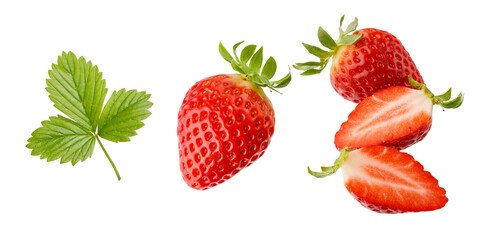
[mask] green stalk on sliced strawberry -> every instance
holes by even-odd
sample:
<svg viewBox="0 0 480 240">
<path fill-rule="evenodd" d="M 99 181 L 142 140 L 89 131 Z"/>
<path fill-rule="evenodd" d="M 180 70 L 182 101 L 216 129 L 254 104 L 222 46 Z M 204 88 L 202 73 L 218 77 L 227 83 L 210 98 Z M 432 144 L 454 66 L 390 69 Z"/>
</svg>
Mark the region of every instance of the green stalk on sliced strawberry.
<svg viewBox="0 0 480 240">
<path fill-rule="evenodd" d="M 381 145 L 399 149 L 404 149 L 424 139 L 431 127 L 432 123 L 432 117 L 433 105 L 439 105 L 445 108 L 459 108 L 463 102 L 464 96 L 461 92 L 455 99 L 451 100 L 451 88 L 444 94 L 435 96 L 426 86 L 424 83 L 419 83 L 409 77 L 410 84 L 416 89 L 400 86 L 396 86 L 381 90 L 360 102 L 352 112 L 348 115 L 348 120 L 341 124 L 340 128 L 335 135 L 335 144 L 338 149 L 349 148 L 354 149 L 368 146 Z"/>
<path fill-rule="evenodd" d="M 399 151 L 393 148 L 381 146 L 371 146 L 354 150 L 345 148 L 341 151 L 340 156 L 331 167 L 322 167 L 322 172 L 316 172 L 308 168 L 310 174 L 318 178 L 322 178 L 331 175 L 341 168 L 342 170 L 345 186 L 351 195 L 365 207 L 373 211 L 381 213 L 396 213 L 429 211 L 436 210 L 444 207 L 448 200 L 445 195 L 446 191 L 438 185 L 438 180 L 432 176 L 430 172 L 424 170 L 423 166 L 410 155 Z"/>
<path fill-rule="evenodd" d="M 311 75 L 321 73 L 327 66 L 331 58 L 332 60 L 330 75 L 331 85 L 339 95 L 348 100 L 357 103 L 378 91 L 393 86 L 401 86 L 412 87 L 408 80 L 409 76 L 413 78 L 418 82 L 423 83 L 423 79 L 415 64 L 401 42 L 392 34 L 388 32 L 373 28 L 366 28 L 355 31 L 358 25 L 358 20 L 357 18 L 349 24 L 344 31 L 342 28 L 344 17 L 343 15 L 340 21 L 339 37 L 336 41 L 320 26 L 317 32 L 318 38 L 324 49 L 309 44 L 303 43 L 308 52 L 317 57 L 320 60 L 294 64 L 293 68 L 303 71 L 301 75 Z"/>
<path fill-rule="evenodd" d="M 277 66 L 276 61 L 270 56 L 263 66 L 263 46 L 257 50 L 256 45 L 249 45 L 243 48 L 239 57 L 235 51 L 242 42 L 233 45 L 233 57 L 220 42 L 219 47 L 220 55 L 240 74 L 224 74 L 208 77 L 195 83 L 186 94 L 179 111 L 177 133 L 179 144 L 180 169 L 184 180 L 188 186 L 198 190 L 205 190 L 220 184 L 229 179 L 261 157 L 270 143 L 275 127 L 275 116 L 273 106 L 261 87 L 266 87 L 274 91 L 287 86 L 291 80 L 290 72 L 284 77 L 276 81 L 270 81 L 275 74 Z"/>
</svg>

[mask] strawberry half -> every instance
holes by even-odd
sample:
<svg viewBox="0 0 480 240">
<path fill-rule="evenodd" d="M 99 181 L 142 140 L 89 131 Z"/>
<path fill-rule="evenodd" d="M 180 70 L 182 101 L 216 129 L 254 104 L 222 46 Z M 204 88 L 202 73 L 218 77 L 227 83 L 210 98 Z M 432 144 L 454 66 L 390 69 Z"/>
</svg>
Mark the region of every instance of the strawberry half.
<svg viewBox="0 0 480 240">
<path fill-rule="evenodd" d="M 449 199 L 445 195 L 446 191 L 438 185 L 438 180 L 432 176 L 429 172 L 424 170 L 423 166 L 409 154 L 400 152 L 396 149 L 382 146 L 373 146 L 352 150 L 343 149 L 334 166 L 330 167 L 323 167 L 321 172 L 313 172 L 308 168 L 309 173 L 317 178 L 325 177 L 334 173 L 341 167 L 344 179 L 344 185 L 353 197 L 365 207 L 373 211 L 381 213 L 398 213 L 411 212 L 430 211 L 443 208 Z"/>
<path fill-rule="evenodd" d="M 410 78 L 411 84 L 419 89 L 396 86 L 381 90 L 360 102 L 350 114 L 347 121 L 342 124 L 335 136 L 335 145 L 339 150 L 345 147 L 353 149 L 359 148 L 367 146 L 381 145 L 395 148 L 400 150 L 408 147 L 424 139 L 431 127 L 432 121 L 432 113 L 433 105 L 438 104 L 445 108 L 457 108 L 463 103 L 463 95 L 461 92 L 456 99 L 449 101 L 451 94 L 451 88 L 443 95 L 435 96 L 429 91 L 425 84 L 416 82 Z"/>
<path fill-rule="evenodd" d="M 336 92 L 344 98 L 357 103 L 381 89 L 383 89 L 393 86 L 401 86 L 412 87 L 408 80 L 409 75 L 418 82 L 423 83 L 423 79 L 413 61 L 403 45 L 395 36 L 388 32 L 372 28 L 363 29 L 353 32 L 356 28 L 359 22 L 356 18 L 353 22 L 349 24 L 345 31 L 342 28 L 343 16 L 340 22 L 340 35 L 338 40 L 334 41 L 331 36 L 320 27 L 318 31 L 318 37 L 321 44 L 329 50 L 324 50 L 318 47 L 307 44 L 303 44 L 306 49 L 312 54 L 319 58 L 319 61 L 315 61 L 303 63 L 297 63 L 294 67 L 299 70 L 305 70 L 301 75 L 311 75 L 320 73 L 327 65 L 330 58 L 333 58 L 331 68 L 330 75 L 331 83 Z M 347 35 L 352 32 L 352 35 Z"/>
<path fill-rule="evenodd" d="M 274 90 L 287 86 L 291 79 L 290 73 L 278 81 L 268 81 L 274 76 L 276 69 L 276 61 L 271 57 L 267 60 L 261 72 L 263 57 L 263 47 L 256 51 L 256 45 L 247 45 L 238 57 L 235 50 L 242 42 L 233 46 L 234 57 L 231 56 L 221 43 L 219 47 L 220 53 L 231 65 L 240 74 L 218 75 L 206 78 L 194 84 L 186 94 L 178 114 L 178 124 L 177 133 L 179 141 L 179 149 L 180 167 L 184 181 L 192 188 L 204 190 L 222 183 L 250 165 L 263 155 L 269 144 L 274 131 L 275 123 L 274 108 L 261 87 L 267 87 Z"/>
</svg>

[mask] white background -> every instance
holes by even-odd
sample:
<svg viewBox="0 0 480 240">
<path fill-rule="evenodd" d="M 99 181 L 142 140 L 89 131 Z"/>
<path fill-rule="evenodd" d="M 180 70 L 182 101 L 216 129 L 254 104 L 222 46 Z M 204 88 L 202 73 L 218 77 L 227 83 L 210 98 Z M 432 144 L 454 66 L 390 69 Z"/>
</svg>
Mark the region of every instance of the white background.
<svg viewBox="0 0 480 240">
<path fill-rule="evenodd" d="M 437 238 L 478 239 L 479 193 L 478 121 L 479 61 L 478 7 L 471 1 L 395 1 L 255 1 L 1 1 L 0 6 L 0 122 L 2 136 L 0 140 L 0 239 L 302 239 L 404 239 Z M 359 28 L 373 27 L 389 31 L 398 37 L 408 50 L 433 93 L 442 93 L 451 86 L 455 95 L 460 91 L 466 92 L 465 102 L 460 109 L 442 111 L 441 107 L 435 106 L 433 126 L 426 139 L 406 150 L 424 165 L 447 191 L 448 203 L 443 209 L 431 212 L 393 215 L 377 214 L 366 209 L 353 199 L 344 187 L 341 172 L 323 180 L 314 178 L 306 172 L 307 165 L 315 169 L 333 163 L 338 154 L 333 144 L 333 135 L 355 105 L 338 96 L 330 85 L 328 73 L 304 78 L 292 68 L 293 79 L 291 85 L 279 94 L 267 92 L 275 107 L 277 124 L 271 145 L 261 159 L 225 183 L 204 192 L 191 189 L 183 182 L 178 165 L 176 126 L 177 111 L 188 88 L 203 77 L 234 72 L 218 53 L 218 44 L 221 40 L 228 49 L 240 40 L 264 46 L 265 55 L 275 57 L 278 64 L 278 77 L 282 77 L 293 63 L 315 59 L 301 46 L 302 42 L 318 45 L 316 30 L 321 25 L 336 38 L 339 19 L 345 13 L 347 25 L 354 17 L 359 17 Z M 104 154 L 97 144 L 93 157 L 74 166 L 41 160 L 25 147 L 32 131 L 50 116 L 60 114 L 48 98 L 45 81 L 48 71 L 62 51 L 71 51 L 92 61 L 104 74 L 109 92 L 123 88 L 145 90 L 152 95 L 152 115 L 130 143 L 104 143 L 124 179 L 118 182 Z"/>
</svg>

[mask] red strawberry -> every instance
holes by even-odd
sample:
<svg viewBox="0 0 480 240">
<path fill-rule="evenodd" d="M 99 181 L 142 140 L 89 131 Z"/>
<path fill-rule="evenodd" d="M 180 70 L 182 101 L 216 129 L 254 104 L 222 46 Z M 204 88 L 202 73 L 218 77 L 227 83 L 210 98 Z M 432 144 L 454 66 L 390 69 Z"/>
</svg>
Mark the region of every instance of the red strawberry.
<svg viewBox="0 0 480 240">
<path fill-rule="evenodd" d="M 335 145 L 339 150 L 345 147 L 356 149 L 367 146 L 380 145 L 396 148 L 400 150 L 408 147 L 422 140 L 426 135 L 430 129 L 432 122 L 432 109 L 434 104 L 438 104 L 445 108 L 457 108 L 463 103 L 463 94 L 461 93 L 453 100 L 449 101 L 451 93 L 451 88 L 444 94 L 439 96 L 435 96 L 426 88 L 425 84 L 417 83 L 411 79 L 411 84 L 421 89 L 415 89 L 399 86 L 392 87 L 385 89 L 379 91 L 373 95 L 364 99 L 350 114 L 347 121 L 343 123 L 335 136 Z"/>
<path fill-rule="evenodd" d="M 303 44 L 310 53 L 320 58 L 320 62 L 313 62 L 299 63 L 293 66 L 300 70 L 307 70 L 301 75 L 310 75 L 320 73 L 326 66 L 330 58 L 333 57 L 330 75 L 332 85 L 336 92 L 346 99 L 357 103 L 381 89 L 387 88 L 391 86 L 401 86 L 412 87 L 408 80 L 409 76 L 418 82 L 423 83 L 423 79 L 410 56 L 400 41 L 393 35 L 385 31 L 372 28 L 362 29 L 354 32 L 353 35 L 347 35 L 355 30 L 358 24 L 357 18 L 347 27 L 346 31 L 342 31 L 343 16 L 340 23 L 340 37 L 336 42 L 320 27 L 318 31 L 318 36 L 321 43 L 330 50 L 326 51 L 311 45 Z"/>
<path fill-rule="evenodd" d="M 449 199 L 445 195 L 446 191 L 438 185 L 438 181 L 428 172 L 424 170 L 423 166 L 410 155 L 389 147 L 379 146 L 363 147 L 357 150 L 350 150 L 344 149 L 333 167 L 323 167 L 321 172 L 314 172 L 308 169 L 310 174 L 317 177 L 324 177 L 332 174 L 341 167 L 344 178 L 344 182 L 345 186 L 355 199 L 368 209 L 381 213 L 398 213 L 411 212 L 430 211 L 443 208 Z"/>
<path fill-rule="evenodd" d="M 279 81 L 269 82 L 276 70 L 276 63 L 272 56 L 268 59 L 260 74 L 260 69 L 262 65 L 263 47 L 256 52 L 256 45 L 250 45 L 245 47 L 238 58 L 235 51 L 242 41 L 234 46 L 234 58 L 227 52 L 221 43 L 219 47 L 221 55 L 241 74 L 223 75 L 218 75 L 203 79 L 195 84 L 187 93 L 179 110 L 177 133 L 179 140 L 180 167 L 184 181 L 192 188 L 204 190 L 217 185 L 230 178 L 262 156 L 269 144 L 274 131 L 275 123 L 274 111 L 271 103 L 261 87 L 268 87 L 272 89 L 284 87 L 291 81 L 290 73 Z"/>
</svg>

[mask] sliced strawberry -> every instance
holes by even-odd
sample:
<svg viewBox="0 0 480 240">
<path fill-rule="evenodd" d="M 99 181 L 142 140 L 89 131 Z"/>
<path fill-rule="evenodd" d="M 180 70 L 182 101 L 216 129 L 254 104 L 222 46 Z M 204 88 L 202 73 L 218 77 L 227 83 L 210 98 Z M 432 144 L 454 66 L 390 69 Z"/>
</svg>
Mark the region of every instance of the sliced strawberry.
<svg viewBox="0 0 480 240">
<path fill-rule="evenodd" d="M 356 150 L 342 150 L 342 154 L 333 167 L 322 168 L 323 172 L 312 172 L 309 168 L 309 172 L 316 177 L 324 177 L 334 173 L 341 165 L 344 178 L 344 183 L 347 189 L 355 199 L 368 209 L 381 213 L 400 213 L 409 212 L 430 211 L 443 208 L 449 199 L 445 195 L 446 191 L 438 185 L 438 180 L 433 177 L 429 172 L 425 171 L 422 165 L 409 154 L 400 152 L 396 149 L 382 146 L 372 146 L 363 148 Z"/>
<path fill-rule="evenodd" d="M 401 86 L 396 86 L 381 90 L 371 96 L 364 99 L 350 114 L 347 121 L 343 123 L 335 136 L 335 145 L 339 150 L 345 147 L 354 149 L 369 146 L 380 145 L 392 147 L 398 149 L 404 149 L 422 140 L 426 135 L 430 129 L 432 122 L 432 109 L 434 104 L 438 104 L 446 108 L 455 108 L 460 106 L 463 101 L 463 94 L 459 94 L 457 98 L 449 102 L 451 90 L 440 96 L 435 96 L 422 84 L 416 83 L 411 79 L 412 85 L 419 87 L 421 89 L 413 89 Z"/>
<path fill-rule="evenodd" d="M 446 191 L 438 185 L 438 180 L 433 177 L 430 173 L 424 170 L 423 166 L 410 155 L 406 153 L 402 153 L 395 149 L 381 146 L 373 146 L 364 148 L 350 152 L 342 167 L 342 171 L 344 178 L 344 183 L 349 192 L 364 206 L 374 211 L 385 213 L 395 213 L 408 212 L 429 211 L 438 209 L 444 207 L 448 200 L 445 195 Z"/>
</svg>

